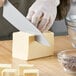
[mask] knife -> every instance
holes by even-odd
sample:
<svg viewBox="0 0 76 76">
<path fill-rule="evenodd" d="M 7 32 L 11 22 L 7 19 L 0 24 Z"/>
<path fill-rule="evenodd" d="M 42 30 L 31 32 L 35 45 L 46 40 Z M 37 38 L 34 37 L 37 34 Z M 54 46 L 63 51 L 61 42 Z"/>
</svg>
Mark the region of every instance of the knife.
<svg viewBox="0 0 76 76">
<path fill-rule="evenodd" d="M 29 21 L 26 19 L 27 18 L 23 16 L 11 3 L 7 0 L 8 1 L 4 4 L 3 9 L 3 17 L 9 22 L 16 28 L 21 31 L 29 33 L 36 35 L 36 41 L 37 41 L 42 44 L 46 46 L 50 46 L 49 42 L 48 42 L 41 32 Z"/>
</svg>

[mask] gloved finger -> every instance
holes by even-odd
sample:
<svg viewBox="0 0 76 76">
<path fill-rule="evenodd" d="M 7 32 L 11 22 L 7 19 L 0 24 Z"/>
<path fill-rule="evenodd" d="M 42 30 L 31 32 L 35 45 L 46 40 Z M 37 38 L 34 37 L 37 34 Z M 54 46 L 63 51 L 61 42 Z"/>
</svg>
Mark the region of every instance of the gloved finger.
<svg viewBox="0 0 76 76">
<path fill-rule="evenodd" d="M 26 17 L 30 22 L 32 19 L 32 17 L 34 13 L 34 11 L 29 11 Z"/>
<path fill-rule="evenodd" d="M 47 27 L 48 27 L 50 23 L 50 18 L 47 23 L 41 30 L 41 32 L 45 32 L 49 30 L 50 28 L 50 26 L 48 30 Z"/>
<path fill-rule="evenodd" d="M 39 22 L 40 22 L 42 16 L 42 12 L 40 10 L 39 12 L 35 12 L 35 13 L 32 17 L 32 21 L 31 22 L 37 27 Z"/>
<path fill-rule="evenodd" d="M 52 27 L 52 25 L 51 20 L 49 20 L 49 22 L 46 27 L 41 31 L 46 32 Z"/>
<path fill-rule="evenodd" d="M 48 25 L 49 26 L 45 26 L 47 27 L 42 31 L 48 31 L 52 26 L 55 20 L 56 16 L 57 15 L 53 16 L 53 14 L 50 19 L 50 21 Z"/>
<path fill-rule="evenodd" d="M 45 15 L 42 19 L 38 26 L 38 28 L 42 33 L 43 31 L 46 27 L 49 22 L 49 16 Z"/>
<path fill-rule="evenodd" d="M 49 30 L 52 26 L 55 19 L 56 18 L 53 18 L 51 17 L 49 22 L 45 29 L 43 31 L 45 32 Z"/>
</svg>

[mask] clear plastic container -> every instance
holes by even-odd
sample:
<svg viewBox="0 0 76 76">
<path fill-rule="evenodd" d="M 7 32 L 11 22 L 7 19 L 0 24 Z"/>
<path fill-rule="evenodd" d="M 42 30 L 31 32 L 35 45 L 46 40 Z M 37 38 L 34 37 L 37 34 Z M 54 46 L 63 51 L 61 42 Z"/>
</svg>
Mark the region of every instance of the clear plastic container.
<svg viewBox="0 0 76 76">
<path fill-rule="evenodd" d="M 70 0 L 71 2 L 70 8 L 68 13 L 66 17 L 66 22 L 68 29 L 68 33 L 72 42 L 73 47 L 76 48 L 76 0 Z"/>
<path fill-rule="evenodd" d="M 71 73 L 76 75 L 76 49 L 67 49 L 69 50 L 65 50 L 58 53 L 58 59 L 61 64 L 66 72 Z"/>
<path fill-rule="evenodd" d="M 73 48 L 76 48 L 76 28 L 68 26 L 68 32 L 70 39 L 71 43 L 72 43 Z"/>
<path fill-rule="evenodd" d="M 68 29 L 68 33 L 70 37 L 71 43 L 72 41 L 72 45 L 75 49 L 76 47 L 76 15 L 70 15 L 70 16 L 66 18 L 66 22 Z"/>
</svg>

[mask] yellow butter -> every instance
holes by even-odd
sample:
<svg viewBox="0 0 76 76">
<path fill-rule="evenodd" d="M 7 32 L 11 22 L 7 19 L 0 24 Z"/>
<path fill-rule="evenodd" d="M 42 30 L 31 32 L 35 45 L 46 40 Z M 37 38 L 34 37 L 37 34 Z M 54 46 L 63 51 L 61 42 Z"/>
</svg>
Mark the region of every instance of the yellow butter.
<svg viewBox="0 0 76 76">
<path fill-rule="evenodd" d="M 32 69 L 34 65 L 28 64 L 19 64 L 18 69 L 18 75 L 21 76 L 23 75 L 23 71 L 26 69 Z"/>
<path fill-rule="evenodd" d="M 24 69 L 24 73 L 23 76 L 39 76 L 39 70 L 37 69 L 26 69 L 25 71 Z"/>
<path fill-rule="evenodd" d="M 49 32 L 43 33 L 44 36 L 50 44 L 49 48 L 48 46 L 45 46 L 36 41 L 35 38 L 36 36 L 35 35 L 22 32 L 16 32 L 14 33 L 13 34 L 13 42 L 12 46 L 13 44 L 12 49 L 12 55 L 15 59 L 16 58 L 24 60 L 36 59 L 37 58 L 49 56 L 54 54 L 54 33 L 53 32 Z"/>
<path fill-rule="evenodd" d="M 15 69 L 4 69 L 2 72 L 2 76 L 19 76 L 17 74 L 17 70 Z"/>
<path fill-rule="evenodd" d="M 0 76 L 2 75 L 2 72 L 4 69 L 11 68 L 11 64 L 0 64 Z"/>
</svg>

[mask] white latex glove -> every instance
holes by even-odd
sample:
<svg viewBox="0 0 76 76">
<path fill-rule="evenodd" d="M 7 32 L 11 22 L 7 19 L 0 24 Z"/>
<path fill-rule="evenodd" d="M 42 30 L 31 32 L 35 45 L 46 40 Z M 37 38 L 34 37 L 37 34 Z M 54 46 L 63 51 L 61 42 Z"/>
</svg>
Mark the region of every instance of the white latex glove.
<svg viewBox="0 0 76 76">
<path fill-rule="evenodd" d="M 57 7 L 59 3 L 59 0 L 36 0 L 34 4 L 29 8 L 29 13 L 28 11 L 27 19 L 31 21 L 31 23 L 33 23 L 41 32 L 48 31 L 52 25 L 56 17 L 57 11 Z"/>
<path fill-rule="evenodd" d="M 0 0 L 0 7 L 2 7 L 4 3 L 4 0 Z"/>
</svg>

